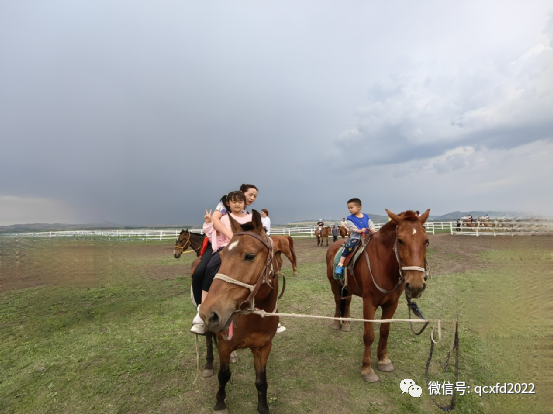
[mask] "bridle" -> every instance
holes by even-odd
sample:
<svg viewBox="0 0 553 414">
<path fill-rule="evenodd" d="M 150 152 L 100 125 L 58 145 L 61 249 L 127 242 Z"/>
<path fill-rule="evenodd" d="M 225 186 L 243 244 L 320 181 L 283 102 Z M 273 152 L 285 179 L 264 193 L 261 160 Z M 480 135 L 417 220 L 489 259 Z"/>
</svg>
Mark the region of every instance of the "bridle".
<svg viewBox="0 0 553 414">
<path fill-rule="evenodd" d="M 181 249 L 182 251 L 183 252 L 190 247 L 191 247 L 191 243 L 190 238 L 191 238 L 191 234 L 192 233 L 188 232 L 188 237 L 186 241 L 184 242 L 183 246 L 176 246 L 173 248 L 177 249 Z M 197 249 L 191 249 L 193 250 L 197 253 L 198 251 L 201 247 L 201 245 L 196 248 Z M 187 244 L 188 242 L 188 246 Z M 177 241 L 178 243 L 178 240 Z"/>
<path fill-rule="evenodd" d="M 402 266 L 402 262 L 401 258 L 399 254 L 398 241 L 398 226 L 396 226 L 396 233 L 395 242 L 393 248 L 399 267 L 399 278 L 398 282 L 394 288 L 390 291 L 385 290 L 378 285 L 375 280 L 372 272 L 369 258 L 365 246 L 364 252 L 368 266 L 370 274 L 374 284 L 380 292 L 387 294 L 394 292 L 405 280 L 403 275 L 403 271 L 419 271 L 424 273 L 425 281 L 430 275 L 428 268 L 428 263 L 425 257 L 425 268 L 417 266 Z"/>
<path fill-rule="evenodd" d="M 217 273 L 214 278 L 222 280 L 228 283 L 237 285 L 244 288 L 247 288 L 250 292 L 247 298 L 240 304 L 239 309 L 243 303 L 250 303 L 250 310 L 254 311 L 254 298 L 257 293 L 263 284 L 267 284 L 273 290 L 273 285 L 270 276 L 274 275 L 273 260 L 273 242 L 271 238 L 268 238 L 268 241 L 256 233 L 250 232 L 238 232 L 233 235 L 238 236 L 248 235 L 262 242 L 268 250 L 267 258 L 264 267 L 255 284 L 252 285 L 244 283 L 221 273 Z M 283 286 L 283 290 L 279 298 L 281 297 L 284 292 L 284 284 Z"/>
</svg>

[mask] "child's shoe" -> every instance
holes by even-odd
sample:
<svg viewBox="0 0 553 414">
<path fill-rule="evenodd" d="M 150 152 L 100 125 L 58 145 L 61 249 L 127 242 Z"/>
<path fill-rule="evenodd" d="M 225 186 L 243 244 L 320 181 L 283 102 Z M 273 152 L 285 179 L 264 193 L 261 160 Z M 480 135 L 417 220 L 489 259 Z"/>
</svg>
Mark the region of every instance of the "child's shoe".
<svg viewBox="0 0 553 414">
<path fill-rule="evenodd" d="M 286 329 L 287 328 L 283 326 L 279 323 L 278 322 L 278 327 L 276 331 L 276 333 L 281 333 L 285 331 Z"/>
<path fill-rule="evenodd" d="M 343 271 L 343 266 L 339 265 L 336 268 L 336 273 L 337 275 L 341 275 Z"/>
<path fill-rule="evenodd" d="M 201 319 L 199 315 L 199 311 L 200 305 L 198 305 L 198 312 L 194 318 L 193 321 L 193 325 L 190 331 L 195 334 L 197 334 L 201 335 L 205 334 L 207 330 L 203 320 Z"/>
</svg>

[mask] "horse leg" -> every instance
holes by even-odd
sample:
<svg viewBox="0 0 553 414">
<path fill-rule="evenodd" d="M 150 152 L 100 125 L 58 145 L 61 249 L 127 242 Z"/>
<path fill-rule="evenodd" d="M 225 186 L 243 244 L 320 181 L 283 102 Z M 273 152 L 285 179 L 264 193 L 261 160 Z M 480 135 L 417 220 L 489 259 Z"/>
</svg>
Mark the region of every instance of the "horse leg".
<svg viewBox="0 0 553 414">
<path fill-rule="evenodd" d="M 268 385 L 266 375 L 266 368 L 267 362 L 272 346 L 272 342 L 268 342 L 267 344 L 259 348 L 252 348 L 252 352 L 254 356 L 254 364 L 256 375 L 255 383 L 258 393 L 258 405 L 257 409 L 260 414 L 268 414 L 270 413 L 267 401 L 267 393 Z"/>
<path fill-rule="evenodd" d="M 342 317 L 345 318 L 350 318 L 351 293 L 346 289 L 343 290 L 343 295 L 341 296 L 349 296 L 348 298 L 342 299 L 341 298 L 341 302 L 343 305 Z M 343 321 L 342 323 L 341 330 L 344 332 L 350 332 L 351 330 L 351 322 L 349 321 Z M 343 270 L 346 271 L 346 269 Z"/>
<path fill-rule="evenodd" d="M 290 250 L 289 249 L 285 251 L 284 252 L 285 255 L 291 263 L 292 265 L 293 271 L 295 276 L 297 276 L 297 268 L 293 255 L 292 255 Z M 282 258 L 281 260 L 281 265 L 282 263 Z"/>
<path fill-rule="evenodd" d="M 371 366 L 371 348 L 375 337 L 372 322 L 364 322 L 364 332 L 363 339 L 365 347 L 363 358 L 363 361 L 361 373 L 363 380 L 367 382 L 375 382 L 380 381 Z M 372 303 L 369 298 L 363 298 L 363 315 L 364 319 L 374 319 L 376 308 Z"/>
<path fill-rule="evenodd" d="M 214 335 L 212 332 L 208 331 L 206 335 L 206 364 L 202 373 L 202 377 L 207 378 L 213 376 L 213 363 L 214 359 L 213 352 L 213 339 Z"/>
<path fill-rule="evenodd" d="M 216 399 L 217 401 L 213 411 L 214 414 L 227 414 L 229 412 L 225 403 L 226 393 L 225 389 L 227 382 L 231 379 L 230 362 L 230 358 L 231 348 L 225 348 L 222 344 L 219 348 L 220 367 L 218 375 L 219 385 L 219 389 L 216 395 Z"/>
<path fill-rule="evenodd" d="M 378 370 L 385 372 L 390 372 L 394 370 L 394 366 L 388 357 L 387 346 L 390 327 L 390 323 L 383 323 L 380 327 L 380 334 L 377 352 L 378 364 Z M 399 301 L 395 302 L 382 308 L 382 319 L 392 319 L 393 316 L 397 308 Z"/>
<path fill-rule="evenodd" d="M 328 247 L 329 246 L 328 242 L 329 238 L 328 234 L 326 237 L 326 247 Z"/>
<path fill-rule="evenodd" d="M 340 294 L 341 287 L 339 285 L 335 280 L 330 280 L 332 292 L 333 292 L 336 305 L 335 311 L 334 318 L 339 318 L 341 317 L 340 306 L 341 303 Z M 341 328 L 341 324 L 339 320 L 335 319 L 334 320 L 332 325 L 332 329 L 336 330 L 340 330 Z M 332 274 L 329 279 L 333 277 Z"/>
<path fill-rule="evenodd" d="M 279 251 L 275 253 L 274 256 L 276 262 L 276 266 L 275 270 L 277 274 L 282 268 L 282 262 L 281 251 Z"/>
</svg>

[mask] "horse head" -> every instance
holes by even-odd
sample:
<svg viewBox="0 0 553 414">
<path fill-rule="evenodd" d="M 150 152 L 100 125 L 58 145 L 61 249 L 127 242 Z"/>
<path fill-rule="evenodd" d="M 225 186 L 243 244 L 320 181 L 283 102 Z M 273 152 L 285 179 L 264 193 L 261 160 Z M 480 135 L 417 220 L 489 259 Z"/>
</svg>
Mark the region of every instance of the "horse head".
<svg viewBox="0 0 553 414">
<path fill-rule="evenodd" d="M 174 257 L 176 258 L 180 258 L 181 254 L 190 247 L 190 242 L 191 244 L 190 237 L 190 232 L 188 232 L 188 230 L 183 229 L 180 234 L 176 241 L 176 242 L 174 250 Z"/>
<path fill-rule="evenodd" d="M 270 272 L 271 262 L 273 256 L 271 240 L 266 235 L 258 212 L 253 209 L 251 222 L 241 225 L 230 216 L 229 217 L 234 236 L 227 246 L 221 251 L 221 265 L 205 300 L 201 305 L 199 314 L 206 324 L 209 330 L 213 332 L 222 332 L 230 339 L 229 332 L 233 319 L 234 312 L 239 309 L 243 303 L 253 301 L 253 297 L 262 302 L 272 289 L 271 280 L 273 276 Z"/>
<path fill-rule="evenodd" d="M 386 209 L 386 211 L 392 222 L 396 223 L 396 241 L 395 243 L 396 255 L 400 268 L 400 272 L 403 276 L 405 280 L 405 292 L 407 299 L 414 299 L 419 298 L 426 287 L 427 274 L 426 269 L 426 248 L 429 243 L 425 229 L 423 226 L 429 215 L 430 209 L 420 216 L 411 211 L 407 211 L 398 215 Z"/>
</svg>

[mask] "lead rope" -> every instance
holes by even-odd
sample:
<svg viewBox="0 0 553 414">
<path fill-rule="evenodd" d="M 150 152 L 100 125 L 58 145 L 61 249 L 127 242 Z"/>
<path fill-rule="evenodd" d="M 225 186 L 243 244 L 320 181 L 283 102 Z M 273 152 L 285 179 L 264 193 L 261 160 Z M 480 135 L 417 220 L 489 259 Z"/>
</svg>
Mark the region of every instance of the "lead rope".
<svg viewBox="0 0 553 414">
<path fill-rule="evenodd" d="M 458 377 L 459 348 L 458 327 L 458 323 L 456 319 L 454 322 L 454 336 L 444 364 L 444 373 L 446 373 L 448 368 L 450 357 L 453 351 L 455 351 L 455 361 L 454 365 L 455 371 L 455 383 L 457 383 Z M 435 401 L 435 397 L 433 395 L 432 397 L 434 404 L 443 411 L 448 412 L 454 410 L 456 402 L 456 393 L 453 393 L 451 400 L 449 405 L 445 406 L 441 406 Z M 427 388 L 429 389 L 429 380 L 428 376 L 429 366 L 432 358 L 435 340 L 434 342 L 433 338 L 431 334 L 431 340 L 430 351 L 428 359 L 426 363 L 425 374 Z"/>
</svg>

